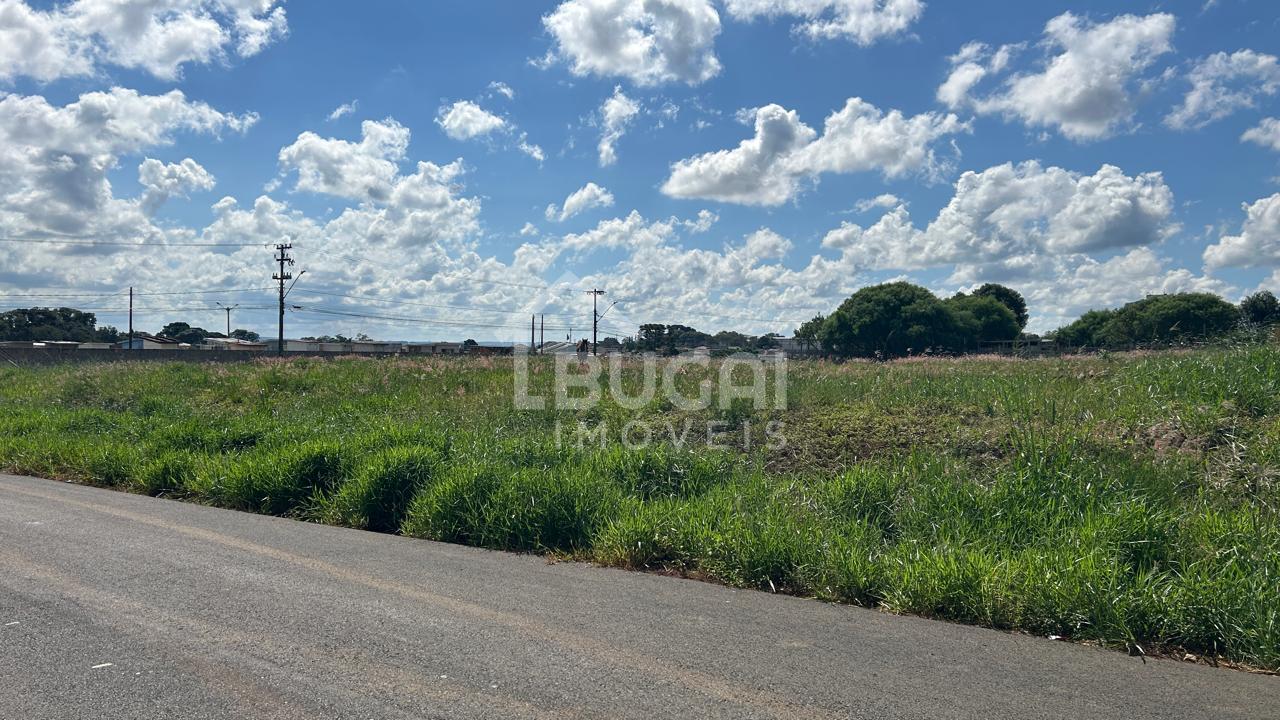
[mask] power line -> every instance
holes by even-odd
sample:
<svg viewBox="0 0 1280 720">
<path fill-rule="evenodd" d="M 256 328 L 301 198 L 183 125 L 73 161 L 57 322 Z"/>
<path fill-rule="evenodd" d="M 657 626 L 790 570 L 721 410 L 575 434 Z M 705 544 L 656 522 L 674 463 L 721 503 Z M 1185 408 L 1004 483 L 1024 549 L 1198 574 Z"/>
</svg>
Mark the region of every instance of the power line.
<svg viewBox="0 0 1280 720">
<path fill-rule="evenodd" d="M 169 313 L 176 312 L 190 312 L 194 313 L 205 312 L 220 312 L 220 308 L 207 306 L 167 307 L 141 306 L 135 306 L 134 310 L 140 312 L 150 312 L 154 313 L 163 312 Z M 108 313 L 128 313 L 129 307 L 77 307 L 72 309 L 81 312 Z M 256 305 L 250 306 L 240 305 L 238 309 L 247 310 L 266 310 L 275 309 L 274 305 Z"/>
<path fill-rule="evenodd" d="M 764 318 L 722 313 L 706 309 L 700 311 L 696 310 L 684 310 L 676 311 L 668 310 L 668 312 L 690 315 L 699 314 L 703 317 L 714 319 L 727 319 L 754 322 L 768 323 L 774 325 L 782 324 L 787 325 L 799 325 L 807 321 L 781 318 Z M 620 303 L 629 301 L 619 301 Z"/>
<path fill-rule="evenodd" d="M 14 298 L 93 298 L 112 297 L 126 293 L 128 289 L 123 289 L 111 292 L 66 294 L 62 293 L 26 293 L 0 294 L 0 299 Z M 265 291 L 273 288 L 267 287 L 258 288 L 244 288 L 209 290 L 190 290 L 166 292 L 135 292 L 134 295 L 138 297 L 155 296 L 163 296 L 231 293 Z"/>
<path fill-rule="evenodd" d="M 28 244 L 45 244 L 113 247 L 270 247 L 270 242 L 253 243 L 197 242 L 164 242 L 160 243 L 69 239 L 25 238 L 5 238 L 0 238 L 0 242 Z"/>
<path fill-rule="evenodd" d="M 309 294 L 341 298 L 361 300 L 408 306 L 495 313 L 500 314 L 508 314 L 523 315 L 527 310 L 507 310 L 495 308 L 488 308 L 481 306 L 465 306 L 442 304 L 423 303 L 419 302 L 387 299 L 366 296 L 345 294 L 308 289 L 304 293 Z M 552 315 L 552 317 L 560 317 L 574 319 L 584 316 L 578 315 Z"/>
<path fill-rule="evenodd" d="M 307 312 L 335 316 L 391 321 L 401 323 L 423 324 L 470 328 L 492 328 L 525 330 L 525 325 L 483 323 L 473 322 L 443 320 L 431 318 L 421 318 L 341 311 L 323 308 L 318 308 L 293 305 L 291 309 L 301 312 Z M 567 329 L 567 326 L 563 327 L 550 326 L 552 330 Z"/>
<path fill-rule="evenodd" d="M 396 270 L 403 270 L 403 266 L 397 266 L 373 260 L 365 256 L 352 253 L 338 253 L 316 248 L 308 248 L 318 253 L 332 257 L 338 257 L 351 261 L 367 263 Z M 552 290 L 552 285 L 539 285 L 481 278 L 468 274 L 461 279 L 488 284 L 538 290 Z"/>
</svg>

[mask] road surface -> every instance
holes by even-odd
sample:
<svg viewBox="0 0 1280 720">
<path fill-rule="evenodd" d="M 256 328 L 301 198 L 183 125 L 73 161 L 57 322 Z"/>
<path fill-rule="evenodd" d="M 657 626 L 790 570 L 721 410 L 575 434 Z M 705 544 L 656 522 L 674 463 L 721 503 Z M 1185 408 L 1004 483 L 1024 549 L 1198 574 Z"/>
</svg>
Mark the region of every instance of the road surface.
<svg viewBox="0 0 1280 720">
<path fill-rule="evenodd" d="M 0 475 L 0 718 L 356 718 L 929 718 L 1274 718 L 1280 715 L 1280 678 L 1157 660 L 1023 636 L 678 579 L 617 571 L 239 513 L 49 481 Z"/>
</svg>

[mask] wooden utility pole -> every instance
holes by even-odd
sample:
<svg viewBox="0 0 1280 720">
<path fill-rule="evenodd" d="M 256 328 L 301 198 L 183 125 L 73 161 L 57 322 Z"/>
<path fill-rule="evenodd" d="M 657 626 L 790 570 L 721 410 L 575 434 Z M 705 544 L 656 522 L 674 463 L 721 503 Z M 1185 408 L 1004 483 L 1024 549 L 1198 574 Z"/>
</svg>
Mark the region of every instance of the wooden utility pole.
<svg viewBox="0 0 1280 720">
<path fill-rule="evenodd" d="M 132 286 L 129 289 L 129 349 L 133 350 L 134 348 L 133 304 L 134 296 L 134 290 Z"/>
</svg>

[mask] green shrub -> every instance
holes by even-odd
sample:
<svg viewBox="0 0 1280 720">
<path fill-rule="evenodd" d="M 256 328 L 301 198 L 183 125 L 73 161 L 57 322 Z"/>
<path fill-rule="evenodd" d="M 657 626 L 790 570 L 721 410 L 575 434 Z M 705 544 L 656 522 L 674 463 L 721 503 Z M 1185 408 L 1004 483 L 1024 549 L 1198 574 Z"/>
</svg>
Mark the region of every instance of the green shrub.
<svg viewBox="0 0 1280 720">
<path fill-rule="evenodd" d="M 341 445 L 331 441 L 317 440 L 296 445 L 260 448 L 251 453 L 226 460 L 216 460 L 214 464 L 225 464 L 218 479 L 207 490 L 218 501 L 229 506 L 269 514 L 282 515 L 294 512 L 310 502 L 322 498 L 351 473 L 351 461 Z"/>
<path fill-rule="evenodd" d="M 472 461 L 449 465 L 432 485 L 414 498 L 401 529 L 404 535 L 462 544 L 485 545 L 485 532 L 489 525 L 491 499 L 507 471 L 494 464 Z"/>
<path fill-rule="evenodd" d="M 128 486 L 139 471 L 143 460 L 142 454 L 136 447 L 128 445 L 113 445 L 90 442 L 80 446 L 78 468 L 89 483 L 106 487 L 117 487 Z"/>
<path fill-rule="evenodd" d="M 151 441 L 160 448 L 207 453 L 225 453 L 246 451 L 255 447 L 265 438 L 265 431 L 238 417 L 207 417 L 199 419 L 187 419 L 162 426 L 151 433 Z"/>
<path fill-rule="evenodd" d="M 685 569 L 695 559 L 688 550 L 687 536 L 690 532 L 694 513 L 689 511 L 689 505 L 676 500 L 662 499 L 646 502 L 629 497 L 620 504 L 616 513 L 598 532 L 592 544 L 593 559 L 601 564 L 637 569 Z"/>
<path fill-rule="evenodd" d="M 897 536 L 896 515 L 903 480 L 895 473 L 872 465 L 860 465 L 825 484 L 822 502 L 824 508 L 836 523 L 858 522 L 866 524 L 876 529 L 883 537 L 892 538 Z"/>
<path fill-rule="evenodd" d="M 622 497 L 615 486 L 589 473 L 562 467 L 553 469 L 515 468 L 481 464 L 453 467 L 443 479 L 416 499 L 404 525 L 405 534 L 453 542 L 465 542 L 486 547 L 527 551 L 575 551 L 589 547 L 594 531 L 616 513 Z"/>
<path fill-rule="evenodd" d="M 164 451 L 155 456 L 143 465 L 135 481 L 137 489 L 149 495 L 156 496 L 186 489 L 196 475 L 197 467 L 204 460 L 203 456 L 184 451 Z"/>
<path fill-rule="evenodd" d="M 379 453 L 372 458 L 348 481 L 340 486 L 322 505 L 321 514 L 328 522 L 383 532 L 395 532 L 399 530 L 410 504 L 418 493 L 431 485 L 439 473 L 442 465 L 441 455 L 436 449 L 422 446 L 394 447 Z"/>
<path fill-rule="evenodd" d="M 686 451 L 679 451 L 665 445 L 652 445 L 637 448 L 613 447 L 595 452 L 589 457 L 588 464 L 593 472 L 618 485 L 630 494 L 646 500 L 665 497 L 688 498 L 696 496 L 729 479 L 732 473 L 732 466 L 728 456 L 718 453 L 698 454 Z"/>
</svg>

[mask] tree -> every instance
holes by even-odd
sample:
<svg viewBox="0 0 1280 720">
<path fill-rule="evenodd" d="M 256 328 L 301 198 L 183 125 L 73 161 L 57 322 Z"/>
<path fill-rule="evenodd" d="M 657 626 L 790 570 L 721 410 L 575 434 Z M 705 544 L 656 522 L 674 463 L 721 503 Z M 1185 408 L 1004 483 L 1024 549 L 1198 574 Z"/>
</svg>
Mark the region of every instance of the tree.
<svg viewBox="0 0 1280 720">
<path fill-rule="evenodd" d="M 199 327 L 193 327 L 183 322 L 173 322 L 168 324 L 158 333 L 161 337 L 165 337 L 183 343 L 194 345 L 202 344 L 209 337 L 220 338 L 226 337 L 220 333 L 208 331 Z"/>
<path fill-rule="evenodd" d="M 993 295 L 966 295 L 960 294 L 944 302 L 955 312 L 958 328 L 958 349 L 967 350 L 979 349 L 984 342 L 1008 341 L 1017 339 L 1022 328 L 1013 310 Z"/>
<path fill-rule="evenodd" d="M 779 336 L 773 333 L 769 333 L 757 338 L 754 343 L 757 350 L 769 350 L 778 348 L 780 345 L 778 341 Z"/>
<path fill-rule="evenodd" d="M 1024 330 L 1029 320 L 1028 309 L 1024 297 L 1018 292 L 1006 286 L 993 283 L 987 283 L 978 288 L 972 295 L 979 297 L 990 297 L 1005 305 L 1014 315 L 1019 331 Z"/>
<path fill-rule="evenodd" d="M 925 288 L 905 282 L 896 282 L 862 288 L 846 300 L 823 324 L 820 337 L 824 349 L 831 354 L 842 357 L 899 357 L 929 349 L 954 349 L 962 343 L 956 313 Z"/>
<path fill-rule="evenodd" d="M 711 344 L 711 336 L 694 328 L 677 324 L 666 326 L 666 345 L 677 350 Z"/>
<path fill-rule="evenodd" d="M 1104 330 L 1105 340 L 1114 345 L 1145 343 L 1161 343 L 1197 339 L 1210 339 L 1223 335 L 1236 327 L 1240 319 L 1240 310 L 1215 295 L 1207 293 L 1183 293 L 1179 294 L 1157 295 L 1124 306 Z"/>
<path fill-rule="evenodd" d="M 1191 340 L 1210 340 L 1224 335 L 1236 328 L 1241 318 L 1241 310 L 1216 296 L 1208 293 L 1183 293 L 1151 296 L 1128 304 L 1117 310 L 1089 311 L 1076 321 L 1060 329 L 1054 334 L 1059 344 L 1070 347 L 1122 348 L 1140 344 L 1185 342 Z"/>
<path fill-rule="evenodd" d="M 732 348 L 743 348 L 748 347 L 751 343 L 751 338 L 743 333 L 733 331 L 725 330 L 716 333 L 711 339 L 712 344 L 719 348 L 729 349 Z"/>
<path fill-rule="evenodd" d="M 38 308 L 16 309 L 0 314 L 0 341 L 63 341 L 86 342 L 116 342 L 119 338 L 119 331 L 112 327 L 97 328 L 95 314 L 69 308 Z"/>
<path fill-rule="evenodd" d="M 260 336 L 258 333 L 242 329 L 234 329 L 230 336 L 231 338 L 248 342 L 256 342 L 260 340 Z"/>
<path fill-rule="evenodd" d="M 822 315 L 818 315 L 803 324 L 793 332 L 794 339 L 805 347 L 811 347 L 818 344 L 820 331 L 827 318 Z"/>
<path fill-rule="evenodd" d="M 473 339 L 468 338 L 464 341 L 463 346 L 469 348 L 477 347 L 478 343 Z"/>
<path fill-rule="evenodd" d="M 1105 345 L 1103 332 L 1107 325 L 1118 313 L 1114 310 L 1092 310 L 1087 312 L 1080 318 L 1068 325 L 1058 329 L 1052 335 L 1059 345 L 1068 348 L 1097 348 Z"/>
<path fill-rule="evenodd" d="M 1268 325 L 1280 321 L 1280 303 L 1272 292 L 1264 290 L 1248 296 L 1241 302 L 1240 308 L 1243 319 L 1255 325 Z"/>
<path fill-rule="evenodd" d="M 655 352 L 663 345 L 666 332 L 666 326 L 661 324 L 655 324 L 651 323 L 641 325 L 639 329 L 637 344 L 641 351 Z"/>
</svg>

